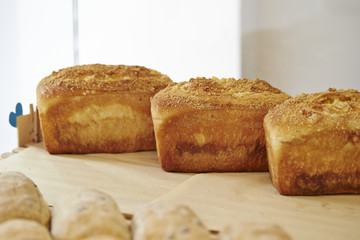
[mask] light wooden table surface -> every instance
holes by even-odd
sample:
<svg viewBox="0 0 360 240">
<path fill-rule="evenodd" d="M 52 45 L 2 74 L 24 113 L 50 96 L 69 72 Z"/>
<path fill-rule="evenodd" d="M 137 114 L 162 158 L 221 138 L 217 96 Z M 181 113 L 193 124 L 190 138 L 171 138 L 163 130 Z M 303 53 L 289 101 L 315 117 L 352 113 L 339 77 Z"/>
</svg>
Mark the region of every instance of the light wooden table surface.
<svg viewBox="0 0 360 240">
<path fill-rule="evenodd" d="M 224 226 L 236 220 L 277 223 L 295 239 L 322 239 L 330 240 L 334 239 L 360 240 L 360 195 L 336 195 L 292 197 L 280 195 L 272 185 L 269 173 L 212 173 L 196 174 L 170 173 L 162 171 L 157 161 L 156 152 L 152 151 L 144 152 L 118 154 L 50 155 L 43 148 L 41 144 L 37 144 L 24 149 L 15 150 L 17 153 L 0 160 L 0 171 L 19 171 L 31 178 L 38 186 L 47 201 L 51 206 L 58 196 L 71 189 L 81 187 L 94 187 L 110 194 L 117 202 L 120 208 L 129 219 L 138 208 L 152 202 L 169 201 L 188 205 L 204 222 L 207 227 L 215 233 L 222 230 Z"/>
</svg>

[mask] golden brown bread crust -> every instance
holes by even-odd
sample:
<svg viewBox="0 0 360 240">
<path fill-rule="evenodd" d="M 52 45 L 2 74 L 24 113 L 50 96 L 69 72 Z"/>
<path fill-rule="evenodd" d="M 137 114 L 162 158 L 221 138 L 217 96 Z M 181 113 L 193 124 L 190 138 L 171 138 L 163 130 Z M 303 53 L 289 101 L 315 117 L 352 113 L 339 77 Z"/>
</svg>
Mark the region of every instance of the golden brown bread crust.
<svg viewBox="0 0 360 240">
<path fill-rule="evenodd" d="M 55 203 L 52 210 L 51 229 L 51 234 L 55 240 L 71 240 L 86 239 L 92 237 L 99 236 L 99 239 L 103 238 L 107 235 L 109 240 L 111 236 L 117 239 L 130 240 L 130 231 L 127 223 L 124 217 L 113 198 L 109 195 L 101 191 L 94 189 L 85 188 L 83 189 L 76 189 L 66 193 L 59 197 Z"/>
<path fill-rule="evenodd" d="M 21 173 L 17 172 L 0 172 L 0 223 L 13 219 L 18 218 L 27 219 L 38 222 L 44 226 L 48 226 L 50 218 L 50 211 L 47 204 L 39 190 L 32 180 L 27 177 Z"/>
<path fill-rule="evenodd" d="M 54 95 L 79 96 L 89 94 L 89 92 L 93 95 L 111 92 L 140 93 L 155 93 L 171 82 L 171 80 L 166 76 L 154 70 L 140 66 L 113 65 L 93 64 L 84 65 L 65 68 L 53 73 L 41 80 L 38 87 L 38 91 L 42 97 L 47 97 L 47 95 Z"/>
<path fill-rule="evenodd" d="M 360 93 L 355 90 L 342 90 L 330 89 L 325 92 L 310 94 L 302 94 L 279 105 L 269 112 L 264 120 L 264 124 L 269 163 L 269 168 L 273 183 L 280 193 L 286 195 L 307 195 L 349 193 L 360 193 Z"/>
<path fill-rule="evenodd" d="M 12 219 L 0 224 L 0 239 L 23 240 L 50 240 L 52 239 L 48 230 L 46 227 L 35 221 L 24 219 Z"/>
<path fill-rule="evenodd" d="M 194 172 L 229 171 L 268 171 L 263 126 L 263 118 L 271 108 L 289 98 L 290 96 L 273 87 L 265 81 L 255 80 L 216 79 L 196 78 L 189 81 L 170 86 L 158 92 L 151 101 L 151 107 L 157 146 L 158 157 L 162 167 L 166 171 Z"/>
<path fill-rule="evenodd" d="M 54 72 L 39 83 L 37 89 L 37 99 L 40 119 L 45 146 L 49 153 L 79 153 L 102 152 L 131 152 L 141 150 L 150 150 L 155 149 L 155 140 L 150 110 L 150 98 L 158 91 L 172 82 L 168 77 L 154 70 L 138 66 L 92 64 L 67 68 Z"/>
<path fill-rule="evenodd" d="M 210 233 L 202 222 L 190 208 L 184 205 L 178 205 L 166 202 L 162 202 L 160 203 L 150 204 L 145 206 L 137 211 L 135 213 L 132 219 L 132 230 L 133 240 L 151 240 L 155 239 L 188 240 L 212 240 Z"/>
<path fill-rule="evenodd" d="M 231 224 L 227 225 L 224 229 L 219 235 L 219 240 L 245 240 L 243 239 L 250 240 L 292 240 L 292 238 L 284 231 L 282 227 L 278 225 L 273 223 L 263 222 L 250 222 L 236 221 Z"/>
</svg>

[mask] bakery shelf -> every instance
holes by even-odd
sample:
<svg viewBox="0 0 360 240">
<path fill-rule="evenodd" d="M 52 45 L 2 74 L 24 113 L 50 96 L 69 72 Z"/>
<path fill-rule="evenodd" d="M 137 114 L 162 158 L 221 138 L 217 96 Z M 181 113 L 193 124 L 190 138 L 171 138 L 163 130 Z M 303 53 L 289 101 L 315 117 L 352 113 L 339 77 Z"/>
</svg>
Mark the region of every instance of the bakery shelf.
<svg viewBox="0 0 360 240">
<path fill-rule="evenodd" d="M 155 151 L 147 151 L 132 153 L 106 154 L 64 154 L 52 155 L 47 152 L 42 145 L 37 114 L 30 105 L 30 115 L 18 117 L 17 122 L 18 126 L 19 146 L 10 153 L 2 154 L 0 160 L 0 171 L 19 171 L 31 178 L 38 186 L 50 207 L 60 195 L 69 190 L 82 187 L 93 187 L 110 194 L 116 201 L 128 220 L 137 209 L 149 203 L 163 201 L 168 201 L 188 205 L 204 222 L 214 235 L 226 225 L 236 220 L 277 223 L 295 239 L 322 239 L 326 240 L 339 239 L 355 240 L 360 239 L 360 194 L 351 194 L 316 196 L 281 196 L 271 183 L 269 172 L 253 173 L 203 173 L 199 174 L 185 173 L 173 173 L 165 172 L 160 168 Z"/>
<path fill-rule="evenodd" d="M 65 191 L 79 187 L 93 187 L 109 193 L 116 201 L 129 220 L 136 209 L 150 202 L 167 201 L 185 204 L 191 207 L 213 233 L 221 230 L 227 224 L 232 222 L 236 219 L 247 221 L 266 221 L 276 223 L 283 227 L 294 239 L 360 239 L 360 195 L 350 194 L 337 195 L 292 197 L 280 195 L 272 185 L 269 173 L 206 173 L 200 174 L 172 173 L 164 172 L 158 164 L 155 150 L 133 153 L 109 154 L 67 154 L 51 155 L 46 152 L 41 143 L 36 143 L 0 161 L 0 171 L 19 171 L 31 178 L 38 186 L 47 202 L 51 205 Z"/>
</svg>

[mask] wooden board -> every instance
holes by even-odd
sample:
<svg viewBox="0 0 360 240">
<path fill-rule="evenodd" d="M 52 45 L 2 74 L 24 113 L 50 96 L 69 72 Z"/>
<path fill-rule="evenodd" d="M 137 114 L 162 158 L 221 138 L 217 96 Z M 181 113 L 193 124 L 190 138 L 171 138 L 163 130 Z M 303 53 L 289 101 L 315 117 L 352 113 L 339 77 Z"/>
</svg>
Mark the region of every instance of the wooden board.
<svg viewBox="0 0 360 240">
<path fill-rule="evenodd" d="M 155 152 L 144 152 L 120 154 L 53 155 L 49 155 L 40 145 L 35 145 L 0 161 L 0 171 L 20 171 L 30 177 L 39 187 L 45 198 L 50 205 L 65 191 L 78 187 L 91 187 L 100 189 L 113 196 L 122 211 L 127 214 L 132 214 L 140 207 L 150 202 L 171 201 L 188 205 L 194 210 L 211 230 L 221 231 L 224 225 L 238 219 L 246 221 L 265 221 L 277 223 L 283 227 L 294 239 L 344 239 L 351 240 L 360 239 L 360 195 L 341 195 L 290 197 L 280 195 L 272 185 L 268 173 L 218 173 L 196 174 L 168 173 L 162 171 L 158 164 Z"/>
<path fill-rule="evenodd" d="M 194 174 L 183 174 L 167 173 L 161 170 L 157 161 L 156 152 L 152 151 L 133 153 L 115 154 L 51 155 L 47 153 L 41 145 L 36 145 L 28 148 L 3 160 L 0 161 L 0 171 L 18 171 L 23 173 L 34 181 L 38 186 L 48 204 L 52 205 L 61 194 L 67 191 L 75 188 L 88 187 L 99 189 L 111 195 L 117 202 L 123 213 L 131 214 L 139 207 L 151 201 L 172 189 L 193 175 Z"/>
<path fill-rule="evenodd" d="M 209 228 L 219 230 L 223 229 L 225 225 L 230 223 L 236 219 L 243 221 L 268 222 L 276 223 L 283 227 L 294 239 L 322 239 L 327 240 L 334 239 L 360 239 L 360 195 L 340 195 L 292 197 L 280 195 L 276 189 L 272 186 L 269 173 L 208 173 L 206 174 L 198 174 L 189 179 L 171 191 L 163 195 L 154 201 L 168 201 L 186 204 L 191 208 L 196 210 L 196 212 Z"/>
</svg>

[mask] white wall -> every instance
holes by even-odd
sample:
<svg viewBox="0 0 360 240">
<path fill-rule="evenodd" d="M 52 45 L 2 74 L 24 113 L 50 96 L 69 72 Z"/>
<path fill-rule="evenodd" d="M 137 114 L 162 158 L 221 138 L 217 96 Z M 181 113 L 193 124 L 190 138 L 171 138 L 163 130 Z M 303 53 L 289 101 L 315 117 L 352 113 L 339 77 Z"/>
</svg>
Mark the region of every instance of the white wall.
<svg viewBox="0 0 360 240">
<path fill-rule="evenodd" d="M 37 83 L 44 77 L 56 69 L 72 65 L 73 61 L 72 34 L 72 5 L 71 0 L 59 0 L 55 1 L 39 0 L 2 0 L 0 3 L 0 30 L 1 34 L 0 43 L 0 154 L 8 152 L 17 147 L 17 131 L 9 123 L 9 116 L 10 112 L 15 110 L 16 103 L 21 102 L 24 109 L 24 114 L 29 114 L 29 103 L 36 105 L 36 96 L 35 91 Z"/>
<path fill-rule="evenodd" d="M 287 0 L 242 0 L 242 29 L 243 33 L 242 46 L 242 76 L 251 78 L 258 77 L 268 81 L 292 95 L 326 90 L 330 87 L 360 89 L 360 0 L 305 0 L 301 1 Z"/>
<path fill-rule="evenodd" d="M 234 0 L 140 0 L 125 1 L 109 0 L 105 1 L 99 0 L 79 0 L 79 34 L 80 64 L 97 62 L 112 64 L 118 64 L 141 65 L 155 69 L 167 75 L 175 81 L 186 81 L 196 76 L 240 77 L 240 40 L 241 36 L 240 25 L 240 0 Z"/>
</svg>

